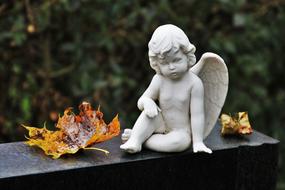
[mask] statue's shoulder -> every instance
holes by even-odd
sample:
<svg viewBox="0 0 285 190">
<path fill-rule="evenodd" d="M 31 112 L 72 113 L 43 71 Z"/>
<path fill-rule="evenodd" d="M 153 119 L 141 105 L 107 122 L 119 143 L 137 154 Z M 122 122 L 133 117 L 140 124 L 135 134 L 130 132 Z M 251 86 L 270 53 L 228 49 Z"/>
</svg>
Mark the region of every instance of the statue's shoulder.
<svg viewBox="0 0 285 190">
<path fill-rule="evenodd" d="M 199 88 L 203 88 L 203 83 L 200 77 L 193 73 L 194 72 L 189 71 L 189 72 L 191 83 L 189 83 L 193 86 L 192 87 L 196 88 L 194 87 Z"/>
<path fill-rule="evenodd" d="M 152 83 L 159 84 L 160 84 L 162 80 L 163 80 L 161 75 L 159 74 L 155 74 L 152 79 Z"/>
<path fill-rule="evenodd" d="M 154 75 L 151 81 L 148 89 L 151 90 L 156 90 L 160 88 L 161 84 L 161 82 L 162 80 L 160 75 L 156 74 L 157 75 Z"/>
</svg>

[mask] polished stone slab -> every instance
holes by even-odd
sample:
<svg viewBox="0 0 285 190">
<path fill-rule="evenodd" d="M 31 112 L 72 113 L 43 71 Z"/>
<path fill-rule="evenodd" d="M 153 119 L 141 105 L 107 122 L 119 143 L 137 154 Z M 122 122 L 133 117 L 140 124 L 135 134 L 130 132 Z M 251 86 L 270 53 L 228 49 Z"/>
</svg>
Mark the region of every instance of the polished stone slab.
<svg viewBox="0 0 285 190">
<path fill-rule="evenodd" d="M 233 189 L 239 190 L 244 189 L 251 189 L 265 190 L 275 189 L 277 172 L 278 152 L 278 141 L 272 138 L 255 131 L 252 135 L 244 137 L 230 137 L 226 138 L 219 136 L 220 125 L 216 126 L 208 138 L 205 143 L 213 150 L 213 154 L 199 153 L 194 154 L 191 150 L 180 153 L 160 153 L 144 150 L 140 154 L 131 155 L 123 152 L 119 149 L 120 141 L 119 137 L 103 143 L 97 144 L 96 147 L 103 148 L 109 150 L 111 154 L 107 155 L 101 152 L 89 150 L 81 151 L 77 154 L 73 155 L 68 155 L 56 160 L 44 155 L 43 151 L 38 148 L 28 146 L 22 142 L 0 144 L 0 189 L 64 189 L 62 188 L 74 189 L 154 189 L 212 189 L 224 190 Z"/>
</svg>

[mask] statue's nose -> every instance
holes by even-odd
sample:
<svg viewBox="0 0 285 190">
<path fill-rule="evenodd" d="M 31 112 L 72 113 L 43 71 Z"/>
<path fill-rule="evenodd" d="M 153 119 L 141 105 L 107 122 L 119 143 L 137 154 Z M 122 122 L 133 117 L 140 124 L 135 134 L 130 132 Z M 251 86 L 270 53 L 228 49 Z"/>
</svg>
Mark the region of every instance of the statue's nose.
<svg viewBox="0 0 285 190">
<path fill-rule="evenodd" d="M 171 62 L 169 65 L 169 69 L 171 70 L 175 69 L 175 67 Z"/>
</svg>

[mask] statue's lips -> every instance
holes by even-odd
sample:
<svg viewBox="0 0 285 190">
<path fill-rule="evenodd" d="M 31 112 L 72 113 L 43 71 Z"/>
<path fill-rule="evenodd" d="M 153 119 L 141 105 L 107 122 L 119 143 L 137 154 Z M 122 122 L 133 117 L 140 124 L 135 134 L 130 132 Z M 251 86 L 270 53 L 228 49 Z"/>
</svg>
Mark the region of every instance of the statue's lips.
<svg viewBox="0 0 285 190">
<path fill-rule="evenodd" d="M 171 72 L 170 74 L 173 76 L 177 76 L 178 75 L 177 72 Z"/>
</svg>

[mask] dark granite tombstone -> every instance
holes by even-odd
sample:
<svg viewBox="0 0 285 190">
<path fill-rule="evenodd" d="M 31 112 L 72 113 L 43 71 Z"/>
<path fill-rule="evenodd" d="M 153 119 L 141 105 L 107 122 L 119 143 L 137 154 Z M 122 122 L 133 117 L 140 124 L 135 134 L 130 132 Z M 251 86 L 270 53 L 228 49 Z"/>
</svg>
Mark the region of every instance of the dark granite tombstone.
<svg viewBox="0 0 285 190">
<path fill-rule="evenodd" d="M 227 138 L 220 137 L 219 128 L 218 124 L 206 140 L 206 144 L 213 150 L 213 154 L 199 153 L 193 154 L 192 150 L 186 151 L 181 153 L 169 154 L 160 153 L 144 150 L 138 154 L 132 155 L 121 152 L 119 148 L 120 142 L 119 136 L 109 141 L 97 145 L 97 147 L 104 148 L 110 151 L 109 155 L 96 151 L 92 151 L 86 150 L 74 155 L 68 155 L 56 160 L 44 155 L 41 149 L 27 146 L 22 142 L 0 144 L 0 190 L 21 189 L 36 190 L 53 189 L 64 189 L 68 190 L 77 189 L 145 189 L 165 189 L 222 190 L 275 190 L 277 171 L 278 145 L 278 141 L 255 131 L 252 135 L 240 138 L 235 137 Z"/>
</svg>

